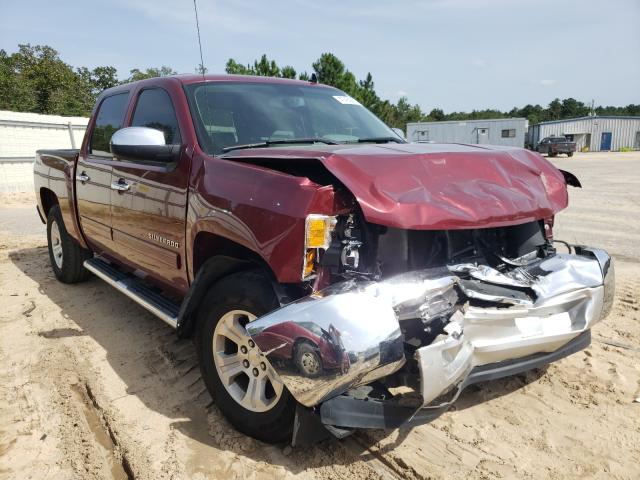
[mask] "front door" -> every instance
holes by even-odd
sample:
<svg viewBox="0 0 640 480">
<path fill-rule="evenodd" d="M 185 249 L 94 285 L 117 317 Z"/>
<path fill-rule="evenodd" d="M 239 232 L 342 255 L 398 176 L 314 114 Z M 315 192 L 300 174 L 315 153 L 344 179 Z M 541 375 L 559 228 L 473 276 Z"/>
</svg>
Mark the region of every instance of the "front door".
<svg viewBox="0 0 640 480">
<path fill-rule="evenodd" d="M 188 288 L 185 257 L 185 230 L 189 168 L 189 159 L 183 155 L 178 162 L 164 164 L 139 160 L 129 161 L 125 158 L 118 159 L 113 163 L 112 183 L 124 186 L 125 190 L 111 190 L 112 222 L 114 243 L 116 247 L 116 258 L 136 267 L 144 275 L 149 275 L 168 289 L 182 294 Z M 167 144 L 182 144 L 181 135 L 172 100 L 168 92 L 160 88 L 145 88 L 139 92 L 129 126 L 142 126 L 162 130 Z"/>
<path fill-rule="evenodd" d="M 101 101 L 95 116 L 96 120 L 92 128 L 88 143 L 80 155 L 78 159 L 76 170 L 76 194 L 80 225 L 92 249 L 98 253 L 103 253 L 113 248 L 111 232 L 111 209 L 110 205 L 112 168 L 111 163 L 112 157 L 109 146 L 112 134 L 122 127 L 129 95 L 127 92 L 106 97 Z"/>
<path fill-rule="evenodd" d="M 612 133 L 610 132 L 602 132 L 601 139 L 601 143 L 600 150 L 603 151 L 609 151 L 611 150 L 612 140 Z"/>
<path fill-rule="evenodd" d="M 477 128 L 477 144 L 488 144 L 489 142 L 489 128 L 483 128 L 485 127 L 481 128 Z"/>
</svg>

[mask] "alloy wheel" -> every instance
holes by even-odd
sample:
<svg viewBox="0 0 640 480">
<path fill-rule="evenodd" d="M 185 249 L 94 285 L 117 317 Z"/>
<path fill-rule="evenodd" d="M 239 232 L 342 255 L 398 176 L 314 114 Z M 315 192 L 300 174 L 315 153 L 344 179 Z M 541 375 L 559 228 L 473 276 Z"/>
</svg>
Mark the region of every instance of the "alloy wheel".
<svg viewBox="0 0 640 480">
<path fill-rule="evenodd" d="M 260 351 L 244 328 L 246 324 L 256 319 L 256 315 L 240 310 L 234 310 L 225 314 L 218 322 L 214 331 L 212 346 L 215 367 L 222 384 L 231 397 L 245 409 L 255 412 L 266 412 L 276 405 L 282 394 L 284 388 L 282 382 L 266 358 Z"/>
</svg>

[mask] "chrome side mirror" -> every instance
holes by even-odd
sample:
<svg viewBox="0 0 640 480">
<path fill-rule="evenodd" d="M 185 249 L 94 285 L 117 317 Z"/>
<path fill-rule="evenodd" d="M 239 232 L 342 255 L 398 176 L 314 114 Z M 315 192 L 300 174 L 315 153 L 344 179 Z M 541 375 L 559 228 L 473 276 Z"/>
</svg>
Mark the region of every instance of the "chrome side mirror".
<svg viewBox="0 0 640 480">
<path fill-rule="evenodd" d="M 179 158 L 181 149 L 181 145 L 166 145 L 164 133 L 160 130 L 146 127 L 126 127 L 115 132 L 111 138 L 110 147 L 111 152 L 116 159 L 135 161 L 148 161 L 162 163 L 169 163 L 176 162 Z"/>
<path fill-rule="evenodd" d="M 406 138 L 403 130 L 399 128 L 391 128 L 392 131 L 401 139 L 406 141 Z"/>
</svg>

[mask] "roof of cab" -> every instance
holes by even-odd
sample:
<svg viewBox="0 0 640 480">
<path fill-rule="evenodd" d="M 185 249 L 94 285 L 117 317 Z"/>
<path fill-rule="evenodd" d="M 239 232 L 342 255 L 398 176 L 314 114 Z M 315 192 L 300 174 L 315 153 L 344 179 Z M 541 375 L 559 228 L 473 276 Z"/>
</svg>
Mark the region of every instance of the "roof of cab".
<svg viewBox="0 0 640 480">
<path fill-rule="evenodd" d="M 99 96 L 100 98 L 117 93 L 130 90 L 134 86 L 142 86 L 147 83 L 154 83 L 152 84 L 178 82 L 184 85 L 206 82 L 232 82 L 276 84 L 284 84 L 306 86 L 317 86 L 321 87 L 334 88 L 323 84 L 300 80 L 273 77 L 242 75 L 227 75 L 223 74 L 211 75 L 207 74 L 203 75 L 195 74 L 180 74 L 166 76 L 149 78 L 127 83 L 121 84 L 103 91 Z"/>
<path fill-rule="evenodd" d="M 228 82 L 244 82 L 267 83 L 287 84 L 310 85 L 315 85 L 317 84 L 308 81 L 292 79 L 273 77 L 242 75 L 226 75 L 222 74 L 210 75 L 185 74 L 168 77 L 172 77 L 177 79 L 184 84 L 190 84 L 204 82 L 202 81 L 209 82 L 223 81 Z"/>
</svg>

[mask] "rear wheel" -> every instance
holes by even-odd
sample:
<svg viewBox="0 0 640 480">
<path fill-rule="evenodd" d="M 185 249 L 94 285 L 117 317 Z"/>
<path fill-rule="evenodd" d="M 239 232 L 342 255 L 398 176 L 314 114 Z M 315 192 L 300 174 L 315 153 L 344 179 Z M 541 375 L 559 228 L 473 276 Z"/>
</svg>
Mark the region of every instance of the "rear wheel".
<svg viewBox="0 0 640 480">
<path fill-rule="evenodd" d="M 83 265 L 84 261 L 92 257 L 92 252 L 81 247 L 71 238 L 66 229 L 62 217 L 59 205 L 54 205 L 49 211 L 47 218 L 47 234 L 49 255 L 52 268 L 57 279 L 64 283 L 78 283 L 86 280 L 92 275 L 89 271 L 85 269 Z"/>
<path fill-rule="evenodd" d="M 568 152 L 567 155 L 568 157 L 572 157 L 573 156 L 573 152 Z"/>
<path fill-rule="evenodd" d="M 245 330 L 246 324 L 278 307 L 278 303 L 269 281 L 256 270 L 234 274 L 216 283 L 207 294 L 205 300 L 199 309 L 196 341 L 200 366 L 205 383 L 220 410 L 235 428 L 241 432 L 263 441 L 273 443 L 290 440 L 296 403 L 267 359 L 260 352 Z"/>
</svg>

